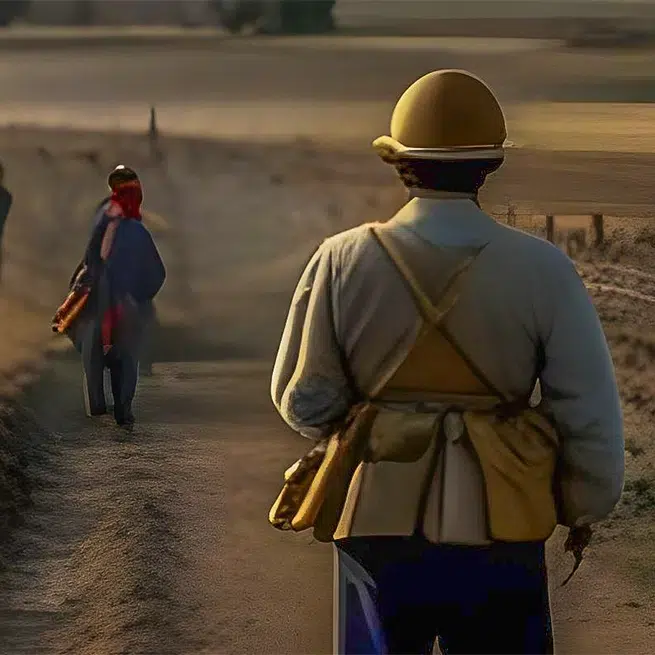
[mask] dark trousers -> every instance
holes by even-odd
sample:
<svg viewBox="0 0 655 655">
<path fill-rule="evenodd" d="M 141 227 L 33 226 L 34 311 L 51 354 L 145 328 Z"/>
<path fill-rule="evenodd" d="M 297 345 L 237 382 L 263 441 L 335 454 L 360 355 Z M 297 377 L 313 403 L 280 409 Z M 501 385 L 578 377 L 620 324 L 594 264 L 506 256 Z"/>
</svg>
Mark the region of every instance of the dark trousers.
<svg viewBox="0 0 655 655">
<path fill-rule="evenodd" d="M 542 543 L 496 544 L 486 547 L 435 545 L 419 539 L 390 537 L 362 537 L 337 541 L 336 583 L 335 652 L 341 654 L 399 654 L 408 655 L 432 653 L 436 640 L 443 655 L 548 655 L 553 653 L 553 646 L 544 547 Z"/>
<path fill-rule="evenodd" d="M 80 326 L 79 331 L 76 335 L 79 345 L 79 350 L 82 358 L 83 376 L 83 383 L 86 411 L 89 416 L 103 414 L 107 411 L 105 399 L 104 384 L 104 372 L 105 364 L 99 328 L 92 320 Z"/>
<path fill-rule="evenodd" d="M 142 329 L 146 337 L 141 339 L 139 361 L 139 370 L 141 375 L 149 376 L 153 375 L 154 352 L 153 343 L 153 338 L 156 338 L 160 324 L 155 305 L 152 304 L 143 309 L 143 325 Z"/>
<path fill-rule="evenodd" d="M 114 401 L 114 416 L 118 424 L 133 420 L 132 405 L 136 391 L 139 372 L 139 360 L 138 353 L 127 351 L 122 352 L 117 349 L 113 348 L 106 356 L 105 361 L 110 373 L 112 394 Z"/>
<path fill-rule="evenodd" d="M 103 351 L 98 327 L 94 324 L 89 324 L 81 344 L 81 350 L 84 378 L 85 401 L 87 414 L 92 415 L 104 414 L 107 410 L 105 398 L 104 377 L 105 366 L 110 370 L 112 396 L 114 401 L 114 415 L 117 422 L 122 423 L 133 419 L 132 405 L 138 383 L 139 361 L 139 342 L 135 340 L 128 345 L 115 346 L 105 355 Z"/>
</svg>

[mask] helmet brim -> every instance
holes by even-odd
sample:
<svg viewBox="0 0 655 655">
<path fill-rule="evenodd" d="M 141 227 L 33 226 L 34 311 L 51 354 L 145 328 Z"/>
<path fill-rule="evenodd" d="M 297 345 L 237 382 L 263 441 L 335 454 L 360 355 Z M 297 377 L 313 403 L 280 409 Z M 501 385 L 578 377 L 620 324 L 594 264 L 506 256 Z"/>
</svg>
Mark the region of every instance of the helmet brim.
<svg viewBox="0 0 655 655">
<path fill-rule="evenodd" d="M 428 160 L 449 162 L 450 161 L 485 161 L 504 158 L 506 144 L 500 145 L 487 145 L 453 148 L 413 148 L 405 146 L 390 136 L 381 136 L 373 141 L 372 146 L 383 161 L 391 164 L 403 160 Z"/>
</svg>

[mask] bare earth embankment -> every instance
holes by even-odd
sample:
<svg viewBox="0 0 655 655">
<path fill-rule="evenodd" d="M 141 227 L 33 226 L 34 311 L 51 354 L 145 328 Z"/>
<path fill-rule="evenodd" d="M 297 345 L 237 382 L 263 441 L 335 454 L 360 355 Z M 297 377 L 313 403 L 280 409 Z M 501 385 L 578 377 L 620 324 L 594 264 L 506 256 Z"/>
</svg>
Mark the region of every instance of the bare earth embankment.
<svg viewBox="0 0 655 655">
<path fill-rule="evenodd" d="M 20 399 L 31 410 L 8 424 L 14 459 L 1 459 L 0 499 L 32 484 L 29 507 L 17 493 L 11 531 L 3 527 L 3 568 L 0 572 L 0 653 L 129 653 L 330 653 L 331 552 L 305 536 L 282 535 L 269 528 L 265 519 L 285 468 L 307 445 L 281 425 L 268 400 L 268 374 L 291 292 L 303 265 L 323 237 L 357 223 L 390 216 L 404 199 L 392 173 L 370 153 L 329 150 L 302 139 L 278 146 L 167 139 L 163 158 L 153 158 L 144 139 L 115 135 L 16 130 L 0 132 L 0 145 L 16 201 L 7 227 L 4 299 L 8 316 L 0 367 L 52 342 L 47 323 L 84 244 L 93 206 L 103 196 L 105 171 L 122 160 L 143 173 L 147 208 L 168 220 L 150 219 L 170 271 L 160 304 L 162 327 L 157 335 L 155 375 L 142 381 L 138 402 L 138 428 L 128 437 L 105 421 L 91 422 L 83 416 L 78 361 L 59 339 L 43 378 Z M 562 654 L 617 653 L 647 655 L 653 641 L 653 515 L 655 511 L 653 374 L 655 306 L 655 230 L 650 155 L 542 152 L 518 149 L 485 192 L 484 205 L 501 216 L 509 198 L 519 211 L 521 228 L 542 230 L 540 215 L 563 205 L 580 212 L 590 202 L 609 214 L 639 217 L 608 219 L 606 245 L 579 253 L 579 263 L 602 315 L 622 386 L 628 441 L 628 485 L 621 507 L 599 532 L 588 560 L 567 588 L 557 589 L 571 562 L 560 555 L 560 534 L 553 539 L 551 558 L 557 637 Z"/>
</svg>

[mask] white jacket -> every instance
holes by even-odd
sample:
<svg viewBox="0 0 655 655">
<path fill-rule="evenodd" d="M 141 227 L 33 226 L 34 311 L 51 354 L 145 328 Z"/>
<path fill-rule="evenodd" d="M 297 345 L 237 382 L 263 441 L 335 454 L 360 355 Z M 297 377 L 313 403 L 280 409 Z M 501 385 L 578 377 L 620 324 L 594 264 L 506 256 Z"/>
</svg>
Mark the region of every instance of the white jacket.
<svg viewBox="0 0 655 655">
<path fill-rule="evenodd" d="M 619 501 L 624 479 L 624 446 L 621 408 L 611 357 L 597 313 L 583 283 L 569 258 L 551 243 L 495 222 L 467 196 L 420 191 L 389 223 L 401 238 L 420 238 L 443 248 L 488 245 L 475 263 L 459 301 L 447 319 L 448 326 L 468 354 L 498 388 L 513 398 L 529 394 L 540 343 L 546 358 L 540 377 L 542 402 L 555 419 L 560 438 L 563 467 L 563 498 L 570 524 L 597 521 L 608 515 Z M 422 322 L 404 282 L 364 225 L 328 238 L 317 250 L 302 275 L 294 295 L 273 372 L 271 388 L 272 401 L 287 424 L 308 438 L 324 437 L 332 422 L 344 415 L 353 401 L 352 384 L 367 395 L 388 377 L 409 352 Z"/>
</svg>

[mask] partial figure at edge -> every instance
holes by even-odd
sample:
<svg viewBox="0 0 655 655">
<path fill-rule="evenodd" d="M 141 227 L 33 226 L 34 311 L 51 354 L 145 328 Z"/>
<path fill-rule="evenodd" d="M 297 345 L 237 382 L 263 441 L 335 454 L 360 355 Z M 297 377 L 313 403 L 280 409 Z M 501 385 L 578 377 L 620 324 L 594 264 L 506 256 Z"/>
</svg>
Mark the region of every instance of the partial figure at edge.
<svg viewBox="0 0 655 655">
<path fill-rule="evenodd" d="M 4 239 L 6 222 L 13 203 L 13 197 L 11 193 L 5 186 L 5 170 L 4 165 L 0 162 L 0 283 L 2 282 L 4 269 Z"/>
</svg>

